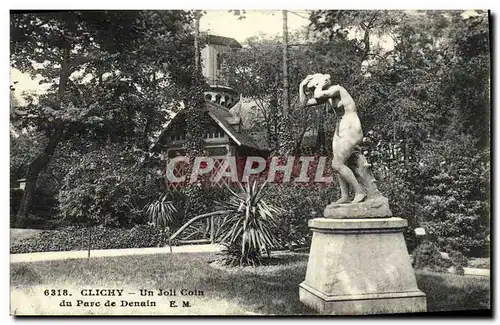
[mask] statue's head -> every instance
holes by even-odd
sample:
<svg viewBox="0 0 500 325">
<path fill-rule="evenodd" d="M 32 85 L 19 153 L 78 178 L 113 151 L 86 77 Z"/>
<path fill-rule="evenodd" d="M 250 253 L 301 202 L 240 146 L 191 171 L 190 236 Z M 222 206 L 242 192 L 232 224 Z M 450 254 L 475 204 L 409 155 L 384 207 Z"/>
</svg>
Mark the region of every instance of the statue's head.
<svg viewBox="0 0 500 325">
<path fill-rule="evenodd" d="M 310 88 L 315 88 L 319 85 L 322 85 L 323 87 L 327 87 L 331 85 L 331 78 L 329 74 L 322 74 L 319 73 L 312 75 L 310 80 L 307 85 L 307 88 L 312 89 Z"/>
</svg>

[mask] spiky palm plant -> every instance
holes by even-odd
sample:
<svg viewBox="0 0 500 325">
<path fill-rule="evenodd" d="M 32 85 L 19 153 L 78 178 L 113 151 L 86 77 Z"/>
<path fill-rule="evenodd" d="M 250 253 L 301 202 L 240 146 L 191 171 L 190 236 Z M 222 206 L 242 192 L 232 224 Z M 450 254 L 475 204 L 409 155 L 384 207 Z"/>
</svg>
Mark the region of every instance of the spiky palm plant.
<svg viewBox="0 0 500 325">
<path fill-rule="evenodd" d="M 146 205 L 145 210 L 148 220 L 152 224 L 156 227 L 164 229 L 173 223 L 175 219 L 175 215 L 178 211 L 171 200 L 168 200 L 168 192 L 160 195 L 158 199 Z"/>
<path fill-rule="evenodd" d="M 276 236 L 272 233 L 272 228 L 276 226 L 276 216 L 281 213 L 281 209 L 267 204 L 263 199 L 265 183 L 260 186 L 255 182 L 251 185 L 249 181 L 245 186 L 239 184 L 241 191 L 236 192 L 229 188 L 230 196 L 228 200 L 220 204 L 223 210 L 231 211 L 223 216 L 222 222 L 218 238 L 218 242 L 225 246 L 224 255 L 222 262 L 227 265 L 236 266 L 250 265 L 255 266 L 261 263 L 261 251 L 270 249 L 279 246 L 279 242 Z"/>
</svg>

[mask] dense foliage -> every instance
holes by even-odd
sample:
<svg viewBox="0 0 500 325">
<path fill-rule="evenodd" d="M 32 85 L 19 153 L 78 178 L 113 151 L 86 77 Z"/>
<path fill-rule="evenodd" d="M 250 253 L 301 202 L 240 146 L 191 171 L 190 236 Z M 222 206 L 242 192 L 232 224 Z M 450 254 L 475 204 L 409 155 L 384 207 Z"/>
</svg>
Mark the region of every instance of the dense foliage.
<svg viewBox="0 0 500 325">
<path fill-rule="evenodd" d="M 81 223 L 89 222 L 106 225 L 125 226 L 142 223 L 146 220 L 145 205 L 154 199 L 161 187 L 152 169 L 141 166 L 137 156 L 132 148 L 122 145 L 109 145 L 104 148 L 90 148 L 86 153 L 77 155 L 78 161 L 71 165 L 63 179 L 58 197 L 60 213 L 63 220 Z"/>
</svg>

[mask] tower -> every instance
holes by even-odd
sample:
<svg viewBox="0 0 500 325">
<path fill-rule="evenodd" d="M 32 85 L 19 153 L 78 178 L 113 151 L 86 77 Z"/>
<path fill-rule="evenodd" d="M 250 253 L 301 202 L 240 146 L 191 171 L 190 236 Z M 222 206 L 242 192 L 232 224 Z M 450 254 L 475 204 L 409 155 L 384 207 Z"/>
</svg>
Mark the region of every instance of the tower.
<svg viewBox="0 0 500 325">
<path fill-rule="evenodd" d="M 210 102 L 218 104 L 228 109 L 228 110 L 235 106 L 240 101 L 240 95 L 234 90 L 230 86 L 225 80 L 220 77 L 222 62 L 221 53 L 235 49 L 240 49 L 242 46 L 235 39 L 221 36 L 211 35 L 205 35 L 205 47 L 201 50 L 202 71 L 210 87 L 210 90 L 205 92 L 205 99 Z"/>
</svg>

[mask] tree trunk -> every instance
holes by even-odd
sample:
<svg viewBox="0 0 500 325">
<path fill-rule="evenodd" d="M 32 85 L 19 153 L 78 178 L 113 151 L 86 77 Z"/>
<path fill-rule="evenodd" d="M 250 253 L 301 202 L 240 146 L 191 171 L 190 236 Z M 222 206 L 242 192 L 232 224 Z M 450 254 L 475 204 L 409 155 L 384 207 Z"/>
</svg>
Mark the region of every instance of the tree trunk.
<svg viewBox="0 0 500 325">
<path fill-rule="evenodd" d="M 285 120 L 289 118 L 289 110 L 288 79 L 288 40 L 287 17 L 287 11 L 283 9 L 283 113 Z"/>
<path fill-rule="evenodd" d="M 289 155 L 294 147 L 291 137 L 291 133 L 290 108 L 289 92 L 288 67 L 288 39 L 287 16 L 287 10 L 282 10 L 283 20 L 283 97 L 282 101 L 283 108 L 282 125 L 282 129 L 280 133 L 280 146 L 279 150 L 282 155 Z"/>
<path fill-rule="evenodd" d="M 195 73 L 197 73 L 199 68 L 200 68 L 200 59 L 199 38 L 199 30 L 200 30 L 199 26 L 201 15 L 201 14 L 200 10 L 196 10 L 195 15 L 195 19 L 194 24 L 195 22 L 194 33 L 194 40 L 195 60 Z"/>
<path fill-rule="evenodd" d="M 362 57 L 361 62 L 362 63 L 367 59 L 370 51 L 370 26 L 367 26 L 364 31 L 363 44 L 364 42 L 364 48 Z"/>
<path fill-rule="evenodd" d="M 306 127 L 303 128 L 296 142 L 295 143 L 294 154 L 299 155 L 301 154 L 302 150 L 302 144 L 303 138 L 308 129 L 307 125 Z"/>
<path fill-rule="evenodd" d="M 90 259 L 91 246 L 92 240 L 91 242 L 92 234 L 92 227 L 91 224 L 88 228 L 88 259 Z"/>
<path fill-rule="evenodd" d="M 16 227 L 24 227 L 28 215 L 31 209 L 32 202 L 35 195 L 36 186 L 40 173 L 46 168 L 63 136 L 63 129 L 61 125 L 56 125 L 55 129 L 42 153 L 37 156 L 29 165 L 26 177 L 26 185 L 23 197 L 20 204 L 20 207 L 16 216 Z M 59 88 L 59 95 L 60 105 L 62 105 L 63 96 L 65 92 L 67 83 L 70 75 L 70 46 L 68 45 L 63 51 L 63 55 L 60 75 Z"/>
<path fill-rule="evenodd" d="M 29 164 L 28 171 L 26 178 L 26 184 L 24 193 L 16 218 L 16 226 L 20 228 L 25 227 L 25 222 L 30 211 L 35 193 L 37 181 L 41 172 L 45 169 L 53 155 L 56 148 L 62 137 L 62 129 L 57 129 L 54 134 L 50 137 L 49 141 L 43 152 L 33 161 Z"/>
</svg>

